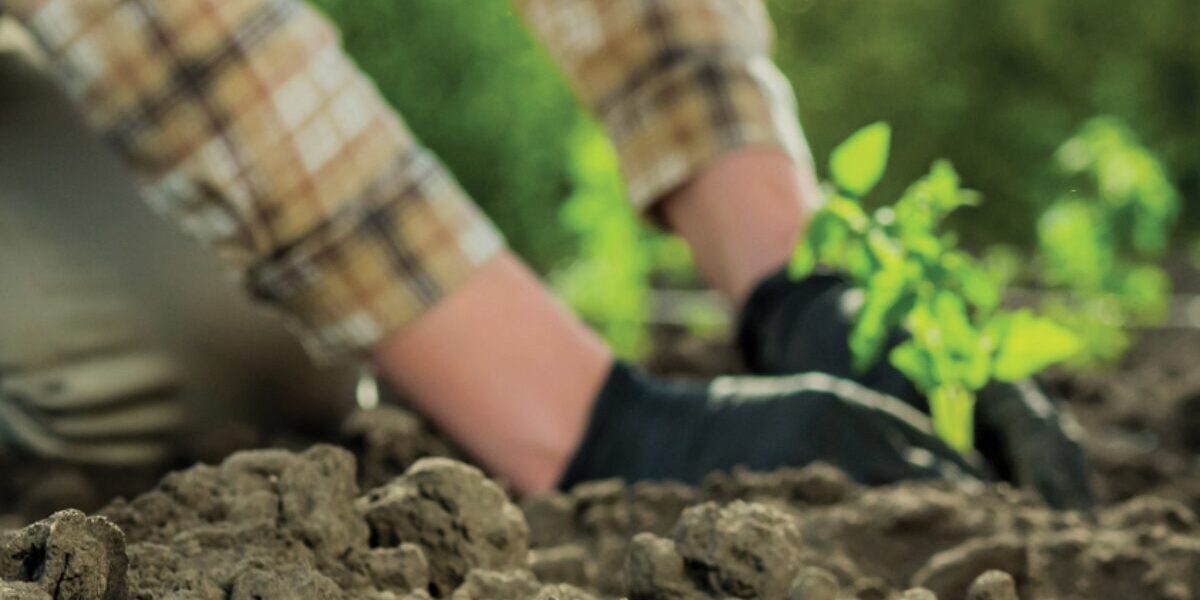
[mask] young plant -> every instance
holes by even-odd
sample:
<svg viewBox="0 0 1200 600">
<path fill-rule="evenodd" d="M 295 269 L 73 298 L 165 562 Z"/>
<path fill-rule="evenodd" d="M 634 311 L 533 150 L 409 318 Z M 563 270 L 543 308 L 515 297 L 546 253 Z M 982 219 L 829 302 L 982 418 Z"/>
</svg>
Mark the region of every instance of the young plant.
<svg viewBox="0 0 1200 600">
<path fill-rule="evenodd" d="M 1104 116 L 1090 121 L 1057 152 L 1057 163 L 1070 180 L 1072 192 L 1061 197 L 1043 215 L 1037 224 L 1042 283 L 1050 290 L 1043 308 L 1087 342 L 1084 351 L 1075 361 L 1085 365 L 1107 364 L 1119 358 L 1130 344 L 1127 328 L 1157 324 L 1166 318 L 1171 287 L 1168 276 L 1156 263 L 1166 249 L 1180 209 L 1179 196 L 1158 159 L 1138 142 L 1135 135 L 1118 120 Z"/>
<path fill-rule="evenodd" d="M 568 157 L 572 192 L 560 211 L 560 222 L 579 244 L 574 260 L 551 273 L 551 283 L 568 304 L 600 333 L 620 357 L 630 360 L 644 359 L 651 348 L 649 324 L 652 317 L 652 280 L 684 286 L 692 284 L 693 269 L 689 252 L 681 240 L 655 231 L 642 222 L 626 201 L 615 152 L 600 126 L 589 119 L 581 119 L 571 136 Z M 703 306 L 685 307 L 689 327 L 699 334 L 721 320 Z"/>
<path fill-rule="evenodd" d="M 569 170 L 573 187 L 572 193 L 560 212 L 560 222 L 578 239 L 579 251 L 574 261 L 551 275 L 553 286 L 571 307 L 598 330 L 619 356 L 632 360 L 641 359 L 649 349 L 649 341 L 645 325 L 650 308 L 649 281 L 652 265 L 644 246 L 644 235 L 634 214 L 623 201 L 623 186 L 617 174 L 617 157 L 597 125 L 585 120 L 574 130 L 570 145 Z"/>
<path fill-rule="evenodd" d="M 888 159 L 892 131 L 887 124 L 877 123 L 857 132 L 832 153 L 829 170 L 835 187 L 827 203 L 814 217 L 804 241 L 798 246 L 790 267 L 791 277 L 804 278 L 820 265 L 846 273 L 863 294 L 849 342 L 856 370 L 864 371 L 878 361 L 890 332 L 903 328 L 910 334 L 908 340 L 893 350 L 887 358 L 929 398 L 935 430 L 951 446 L 965 452 L 973 447 L 973 414 L 975 393 L 992 380 L 1013 381 L 1026 378 L 1079 352 L 1078 337 L 1057 324 L 1028 310 L 1001 311 L 1002 283 L 989 268 L 958 248 L 954 237 L 939 232 L 943 220 L 955 210 L 978 203 L 977 195 L 961 188 L 958 176 L 948 161 L 937 161 L 928 175 L 910 187 L 895 204 L 867 214 L 860 201 L 881 181 Z"/>
</svg>

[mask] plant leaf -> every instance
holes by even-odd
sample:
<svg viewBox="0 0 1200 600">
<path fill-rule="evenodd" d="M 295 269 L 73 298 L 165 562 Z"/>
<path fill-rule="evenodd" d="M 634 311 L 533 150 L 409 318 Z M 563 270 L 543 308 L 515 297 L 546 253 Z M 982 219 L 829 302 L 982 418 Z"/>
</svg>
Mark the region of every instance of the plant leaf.
<svg viewBox="0 0 1200 600">
<path fill-rule="evenodd" d="M 998 347 L 995 360 L 994 373 L 996 379 L 1011 382 L 1029 377 L 1050 366 L 1070 359 L 1082 350 L 1082 343 L 1077 336 L 1051 319 L 1035 316 L 1030 310 L 1022 310 L 997 319 L 994 331 L 998 332 Z"/>
<path fill-rule="evenodd" d="M 852 353 L 854 366 L 859 373 L 869 370 L 877 361 L 885 343 L 892 332 L 899 327 L 906 307 L 904 300 L 910 288 L 907 273 L 901 263 L 892 268 L 876 272 L 869 280 L 865 289 L 865 302 L 860 310 L 854 327 L 850 334 L 849 345 Z"/>
<path fill-rule="evenodd" d="M 856 132 L 834 150 L 831 156 L 830 163 L 832 178 L 839 189 L 855 197 L 863 197 L 876 187 L 882 178 L 886 168 L 890 151 L 891 137 L 891 126 L 884 122 L 877 122 Z"/>
<path fill-rule="evenodd" d="M 921 392 L 926 393 L 936 386 L 935 374 L 932 362 L 928 355 L 919 348 L 910 340 L 893 349 L 889 357 L 891 364 L 909 379 Z"/>
<path fill-rule="evenodd" d="M 816 266 L 816 256 L 811 243 L 806 240 L 797 245 L 789 264 L 788 271 L 789 278 L 796 280 L 802 279 L 811 275 Z"/>
</svg>

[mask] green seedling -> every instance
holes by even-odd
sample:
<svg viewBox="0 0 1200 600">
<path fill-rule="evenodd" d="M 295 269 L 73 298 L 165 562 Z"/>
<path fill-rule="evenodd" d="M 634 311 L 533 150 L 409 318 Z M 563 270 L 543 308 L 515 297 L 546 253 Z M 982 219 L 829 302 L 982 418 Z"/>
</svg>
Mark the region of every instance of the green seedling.
<svg viewBox="0 0 1200 600">
<path fill-rule="evenodd" d="M 991 380 L 1017 381 L 1078 354 L 1081 340 L 1064 327 L 1029 310 L 1007 311 L 999 308 L 1007 270 L 977 259 L 959 249 L 953 236 L 940 233 L 941 224 L 954 210 L 978 204 L 978 195 L 962 188 L 957 174 L 949 162 L 937 161 L 928 175 L 910 187 L 896 203 L 868 214 L 861 202 L 883 178 L 890 150 L 891 132 L 889 125 L 880 122 L 857 132 L 832 153 L 829 169 L 834 189 L 826 205 L 814 216 L 804 241 L 797 248 L 789 269 L 792 277 L 802 278 L 821 266 L 845 272 L 863 295 L 849 342 L 856 369 L 864 371 L 878 362 L 891 332 L 903 327 L 911 336 L 887 358 L 929 398 L 935 430 L 950 446 L 965 452 L 973 447 L 973 418 L 975 394 Z"/>
<path fill-rule="evenodd" d="M 550 278 L 555 289 L 578 314 L 594 326 L 620 357 L 630 360 L 644 359 L 651 348 L 650 331 L 652 282 L 679 285 L 689 285 L 692 271 L 690 254 L 682 241 L 655 231 L 642 222 L 625 200 L 624 185 L 619 176 L 618 161 L 615 151 L 599 125 L 590 120 L 583 120 L 575 128 L 569 143 L 569 170 L 572 192 L 560 211 L 560 223 L 579 242 L 575 259 L 555 270 Z M 720 322 L 714 315 L 687 309 L 689 328 L 698 332 Z"/>
<path fill-rule="evenodd" d="M 1042 283 L 1051 291 L 1042 308 L 1086 341 L 1083 353 L 1074 360 L 1084 366 L 1111 364 L 1124 354 L 1130 343 L 1128 328 L 1158 324 L 1166 318 L 1171 288 L 1167 274 L 1156 264 L 1166 250 L 1181 207 L 1179 197 L 1159 160 L 1138 142 L 1134 133 L 1114 118 L 1102 117 L 1089 122 L 1057 152 L 1056 161 L 1069 180 L 1070 189 L 1043 214 L 1038 223 L 1038 249 Z"/>
<path fill-rule="evenodd" d="M 645 324 L 649 309 L 649 278 L 652 267 L 636 217 L 621 200 L 623 193 L 621 180 L 615 176 L 617 157 L 597 125 L 586 121 L 577 127 L 570 144 L 570 170 L 573 192 L 560 213 L 560 220 L 579 240 L 578 257 L 569 265 L 555 272 L 551 278 L 555 288 L 575 311 L 595 327 L 621 357 L 632 360 L 641 359 L 650 347 Z"/>
</svg>

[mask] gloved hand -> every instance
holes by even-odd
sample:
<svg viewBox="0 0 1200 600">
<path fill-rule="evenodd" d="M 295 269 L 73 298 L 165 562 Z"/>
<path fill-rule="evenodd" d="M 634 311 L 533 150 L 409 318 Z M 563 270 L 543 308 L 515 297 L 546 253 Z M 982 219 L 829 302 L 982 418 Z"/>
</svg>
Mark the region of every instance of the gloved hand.
<svg viewBox="0 0 1200 600">
<path fill-rule="evenodd" d="M 176 369 L 167 357 L 139 342 L 134 330 L 134 315 L 121 299 L 116 287 L 99 272 L 83 272 L 53 248 L 23 232 L 4 231 L 10 235 L 0 245 L 11 251 L 0 254 L 0 445 L 48 458 L 103 465 L 135 465 L 161 462 L 170 456 L 169 436 L 178 430 L 184 417 Z"/>
<path fill-rule="evenodd" d="M 204 434 L 232 421 L 270 420 L 277 427 L 321 421 L 335 424 L 352 401 L 357 370 L 349 365 L 319 369 L 310 363 L 280 324 L 248 308 L 236 289 L 180 259 L 190 242 L 163 228 L 137 247 L 165 265 L 162 278 L 134 274 L 145 265 L 116 252 L 115 241 L 70 234 L 87 224 L 79 217 L 20 200 L 8 203 L 0 223 L 0 447 L 47 458 L 112 466 L 160 463 L 176 454 L 220 452 Z M 138 217 L 149 218 L 143 207 L 133 204 L 108 210 L 116 224 Z"/>
<path fill-rule="evenodd" d="M 89 464 L 116 466 L 161 463 L 171 455 L 169 436 L 178 430 L 183 420 L 183 409 L 178 397 L 179 390 L 173 367 L 160 356 L 151 354 L 125 353 L 70 361 L 46 368 L 19 371 L 0 378 L 0 446 L 7 444 L 42 457 Z"/>
<path fill-rule="evenodd" d="M 0 163 L 0 437 L 9 448 L 81 462 L 129 463 L 153 461 L 174 451 L 205 460 L 219 460 L 224 453 L 256 440 L 245 435 L 279 430 L 332 433 L 353 404 L 358 365 L 314 366 L 282 324 L 253 305 L 214 256 L 153 214 L 137 197 L 127 174 L 81 120 L 69 99 L 37 66 L 10 60 L 2 88 Z"/>
<path fill-rule="evenodd" d="M 800 281 L 791 281 L 783 271 L 761 282 L 744 306 L 737 341 L 746 364 L 753 372 L 773 374 L 818 371 L 852 380 L 899 399 L 928 415 L 928 402 L 904 376 L 884 359 L 864 374 L 854 372 L 848 342 L 859 300 L 858 293 L 843 276 L 818 273 Z M 1002 477 L 1040 493 L 1052 507 L 1067 509 L 1085 509 L 1094 504 L 1078 427 L 1051 403 L 1031 380 L 1014 384 L 994 382 L 978 392 L 975 419 L 977 448 Z M 905 340 L 903 331 L 892 334 L 882 356 Z"/>
<path fill-rule="evenodd" d="M 976 479 L 984 476 L 977 462 L 950 449 L 932 433 L 930 419 L 901 402 L 852 382 L 817 373 L 783 377 L 724 377 L 708 383 L 657 380 L 618 362 L 611 372 L 594 407 L 587 433 L 559 485 L 564 489 L 586 480 L 617 477 L 631 481 L 672 479 L 696 484 L 709 472 L 739 466 L 762 470 L 822 461 L 838 466 L 858 481 L 869 484 L 881 484 L 910 479 Z"/>
</svg>

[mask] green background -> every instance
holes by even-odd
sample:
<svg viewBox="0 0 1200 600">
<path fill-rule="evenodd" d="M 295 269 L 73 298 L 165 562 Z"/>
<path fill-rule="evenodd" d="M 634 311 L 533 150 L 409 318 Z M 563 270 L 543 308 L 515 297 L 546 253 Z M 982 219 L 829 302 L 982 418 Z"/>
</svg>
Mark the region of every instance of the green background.
<svg viewBox="0 0 1200 600">
<path fill-rule="evenodd" d="M 1149 0 L 1137 3 L 1087 2 L 1068 0 L 888 0 L 877 2 L 789 0 L 769 2 L 778 32 L 777 60 L 796 88 L 802 121 L 820 163 L 833 145 L 862 125 L 880 119 L 892 122 L 896 132 L 894 161 L 879 198 L 892 198 L 940 156 L 953 160 L 968 185 L 985 193 L 985 206 L 962 214 L 957 225 L 971 238 L 1028 241 L 1035 209 L 1053 200 L 1051 152 L 1089 117 L 1108 113 L 1125 119 L 1152 149 L 1162 155 L 1188 200 L 1200 193 L 1200 38 L 1193 27 L 1200 22 L 1200 3 L 1193 0 Z M 573 189 L 567 149 L 582 113 L 541 47 L 525 31 L 505 0 L 444 1 L 316 0 L 343 29 L 346 46 L 428 145 L 438 152 L 523 255 L 543 271 L 572 258 L 575 236 L 556 224 L 560 206 Z M 1200 218 L 1194 209 L 1184 219 L 1194 227 Z"/>
<path fill-rule="evenodd" d="M 1195 0 L 1147 0 L 1136 4 L 1074 0 L 890 0 L 851 2 L 844 0 L 780 0 L 768 2 L 778 32 L 776 60 L 795 86 L 803 125 L 822 170 L 832 147 L 866 123 L 886 119 L 895 131 L 891 166 L 873 201 L 892 201 L 937 158 L 950 158 L 968 186 L 983 193 L 983 206 L 960 211 L 951 223 L 965 247 L 979 249 L 998 241 L 1026 248 L 1034 240 L 1037 215 L 1064 192 L 1052 158 L 1057 147 L 1094 115 L 1113 115 L 1125 121 L 1150 149 L 1161 156 L 1183 194 L 1184 215 L 1177 239 L 1181 246 L 1195 241 L 1200 228 L 1200 70 L 1200 3 Z M 597 128 L 580 108 L 543 48 L 525 30 L 506 0 L 313 0 L 342 27 L 346 47 L 427 145 L 437 152 L 506 235 L 512 247 L 552 281 L 574 307 L 599 327 L 623 355 L 634 356 L 645 346 L 642 323 L 648 310 L 647 283 L 655 273 L 687 271 L 686 252 L 641 227 L 623 202 L 617 167 Z"/>
</svg>

